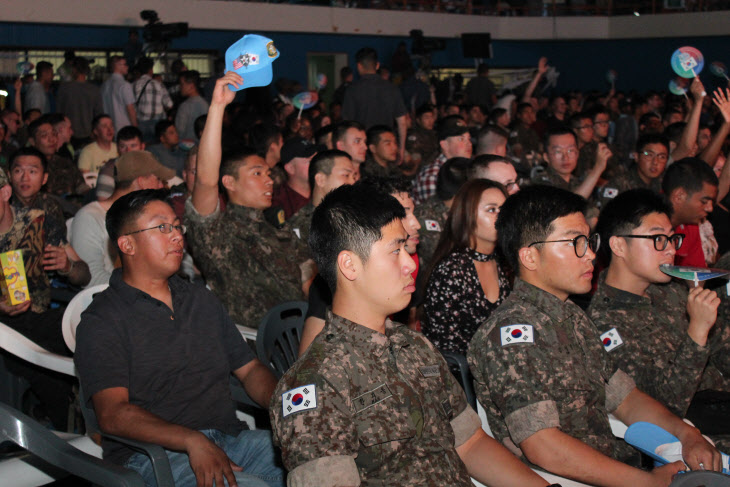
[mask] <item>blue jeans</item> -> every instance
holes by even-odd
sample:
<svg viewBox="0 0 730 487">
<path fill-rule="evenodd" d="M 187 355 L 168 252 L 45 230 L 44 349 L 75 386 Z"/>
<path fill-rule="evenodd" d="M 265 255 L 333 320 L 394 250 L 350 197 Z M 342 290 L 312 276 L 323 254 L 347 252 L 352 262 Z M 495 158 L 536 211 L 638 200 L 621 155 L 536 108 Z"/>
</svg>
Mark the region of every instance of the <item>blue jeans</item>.
<svg viewBox="0 0 730 487">
<path fill-rule="evenodd" d="M 284 470 L 280 465 L 272 443 L 270 431 L 262 430 L 244 430 L 236 437 L 225 434 L 217 430 L 201 430 L 201 432 L 223 450 L 233 462 L 243 468 L 243 472 L 233 472 L 239 487 L 285 487 Z M 166 450 L 170 463 L 176 487 L 196 487 L 196 479 L 189 462 L 187 454 Z M 144 453 L 135 453 L 127 462 L 125 466 L 138 472 L 143 478 L 147 486 L 156 487 L 156 482 L 151 462 Z"/>
</svg>

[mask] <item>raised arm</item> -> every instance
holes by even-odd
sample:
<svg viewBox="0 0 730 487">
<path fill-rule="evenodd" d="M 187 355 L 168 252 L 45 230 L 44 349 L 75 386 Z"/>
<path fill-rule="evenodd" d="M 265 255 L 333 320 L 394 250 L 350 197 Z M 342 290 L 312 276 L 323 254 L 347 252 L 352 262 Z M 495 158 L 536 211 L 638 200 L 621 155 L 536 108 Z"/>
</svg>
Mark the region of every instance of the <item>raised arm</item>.
<svg viewBox="0 0 730 487">
<path fill-rule="evenodd" d="M 547 63 L 548 59 L 545 57 L 541 57 L 538 62 L 537 71 L 534 76 L 527 88 L 522 98 L 521 102 L 528 102 L 532 96 L 539 82 L 542 77 L 547 71 L 549 67 Z"/>
<path fill-rule="evenodd" d="M 221 141 L 222 137 L 222 125 L 225 108 L 235 97 L 235 92 L 229 89 L 228 85 L 242 86 L 244 82 L 243 78 L 234 72 L 228 72 L 221 78 L 217 80 L 212 97 L 205 126 L 201 138 L 198 154 L 197 174 L 192 194 L 192 204 L 200 215 L 205 216 L 214 212 L 217 206 L 219 194 L 218 185 L 222 151 Z"/>
<path fill-rule="evenodd" d="M 721 150 L 726 138 L 730 132 L 730 89 L 726 89 L 727 95 L 721 89 L 717 89 L 714 94 L 713 101 L 718 108 L 723 117 L 723 123 L 700 156 L 705 162 L 712 166 L 714 165 Z M 721 174 L 720 185 L 718 193 L 718 201 L 721 201 L 727 193 L 730 182 L 726 174 L 726 180 L 722 181 L 722 175 L 727 173 L 724 170 Z"/>
<path fill-rule="evenodd" d="M 166 449 L 188 453 L 190 464 L 200 486 L 211 486 L 214 479 L 216 485 L 223 485 L 223 477 L 227 480 L 229 485 L 236 485 L 233 470 L 240 471 L 240 467 L 232 463 L 223 450 L 218 447 L 200 432 L 170 423 L 139 407 L 129 403 L 129 389 L 121 387 L 115 387 L 102 390 L 93 395 L 92 399 L 100 428 L 105 433 L 160 445 Z"/>
<path fill-rule="evenodd" d="M 683 131 L 678 145 L 671 154 L 673 160 L 676 161 L 681 159 L 690 156 L 696 143 L 702 106 L 703 97 L 706 95 L 704 87 L 699 78 L 694 78 L 690 86 L 690 92 L 692 93 L 693 103 L 686 125 Z"/>
<path fill-rule="evenodd" d="M 612 155 L 611 151 L 605 143 L 601 142 L 598 146 L 595 163 L 593 167 L 586 175 L 584 181 L 573 191 L 587 199 L 591 196 L 592 192 L 599 180 L 602 173 L 605 171 L 608 161 Z"/>
</svg>

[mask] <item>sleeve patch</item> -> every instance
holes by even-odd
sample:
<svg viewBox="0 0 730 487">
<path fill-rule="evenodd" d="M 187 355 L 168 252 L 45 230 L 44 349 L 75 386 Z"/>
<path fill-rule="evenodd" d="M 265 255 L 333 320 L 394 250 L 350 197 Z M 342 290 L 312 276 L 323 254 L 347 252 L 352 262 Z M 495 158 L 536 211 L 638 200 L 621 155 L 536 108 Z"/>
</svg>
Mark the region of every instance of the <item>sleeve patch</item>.
<svg viewBox="0 0 730 487">
<path fill-rule="evenodd" d="M 618 189 L 614 188 L 606 187 L 603 191 L 603 196 L 606 198 L 614 198 L 619 194 Z"/>
<path fill-rule="evenodd" d="M 522 324 L 515 324 L 513 325 L 505 326 L 500 328 L 501 342 L 502 346 L 512 345 L 522 343 L 534 343 L 534 334 L 532 325 Z"/>
<path fill-rule="evenodd" d="M 600 338 L 605 350 L 609 352 L 619 347 L 623 344 L 623 341 L 615 327 L 600 335 Z"/>
<path fill-rule="evenodd" d="M 434 220 L 426 219 L 425 222 L 426 231 L 441 232 L 441 228 L 439 223 L 438 222 Z"/>
<path fill-rule="evenodd" d="M 307 385 L 292 389 L 282 394 L 282 405 L 283 417 L 287 417 L 288 415 L 307 410 L 316 409 L 317 407 L 316 388 L 314 384 Z"/>
</svg>

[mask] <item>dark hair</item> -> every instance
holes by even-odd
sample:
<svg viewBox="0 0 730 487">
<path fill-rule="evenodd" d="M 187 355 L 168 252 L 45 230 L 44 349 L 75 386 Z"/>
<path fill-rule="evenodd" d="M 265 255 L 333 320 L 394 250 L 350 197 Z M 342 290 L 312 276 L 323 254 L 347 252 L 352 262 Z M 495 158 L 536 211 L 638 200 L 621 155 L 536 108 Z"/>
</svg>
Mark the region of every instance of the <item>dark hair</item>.
<svg viewBox="0 0 730 487">
<path fill-rule="evenodd" d="M 26 146 L 28 147 L 23 147 L 15 151 L 10 158 L 8 167 L 11 171 L 15 162 L 19 157 L 26 156 L 31 156 L 38 157 L 42 164 L 43 172 L 46 173 L 47 171 L 48 161 L 44 154 L 36 148 L 32 146 Z"/>
<path fill-rule="evenodd" d="M 495 107 L 497 108 L 492 109 L 490 113 L 489 112 L 488 122 L 493 125 L 496 125 L 499 118 L 508 113 L 508 110 L 504 108 L 500 107 Z"/>
<path fill-rule="evenodd" d="M 100 122 L 104 119 L 108 119 L 112 120 L 111 116 L 107 114 L 98 114 L 100 115 L 95 116 L 92 121 L 92 130 L 95 130 Z"/>
<path fill-rule="evenodd" d="M 237 145 L 223 150 L 220 169 L 220 179 L 222 182 L 222 177 L 227 175 L 232 177 L 237 181 L 239 168 L 245 164 L 247 158 L 257 155 L 256 151 L 250 147 L 241 145 Z"/>
<path fill-rule="evenodd" d="M 154 65 L 154 61 L 148 57 L 143 56 L 138 60 L 137 64 L 137 68 L 141 74 L 147 74 L 151 70 L 152 70 Z"/>
<path fill-rule="evenodd" d="M 39 77 L 45 72 L 50 71 L 48 70 L 53 71 L 53 65 L 49 62 L 45 61 L 41 61 L 37 63 L 36 68 L 36 73 L 37 77 Z"/>
<path fill-rule="evenodd" d="M 665 128 L 663 133 L 668 140 L 672 142 L 679 143 L 683 132 L 686 126 L 686 122 L 675 122 L 665 127 Z"/>
<path fill-rule="evenodd" d="M 335 125 L 330 124 L 329 125 L 322 127 L 315 131 L 314 136 L 315 143 L 321 145 L 326 145 L 327 137 L 334 133 L 335 129 Z"/>
<path fill-rule="evenodd" d="M 23 121 L 29 120 L 32 114 L 34 113 L 38 113 L 42 115 L 42 113 L 40 109 L 35 108 L 31 108 L 23 112 Z"/>
<path fill-rule="evenodd" d="M 161 201 L 167 203 L 166 198 L 166 191 L 160 190 L 147 189 L 131 192 L 121 197 L 111 206 L 106 215 L 106 227 L 110 241 L 119 252 L 119 248 L 117 242 L 118 238 L 124 234 L 124 232 L 129 231 L 131 226 L 142 213 L 147 205 L 153 201 Z"/>
<path fill-rule="evenodd" d="M 492 154 L 483 154 L 474 158 L 471 162 L 467 172 L 467 177 L 469 180 L 478 179 L 478 172 L 487 170 L 492 163 L 503 163 L 512 165 L 512 162 L 509 158 Z"/>
<path fill-rule="evenodd" d="M 346 250 L 352 251 L 365 263 L 369 257 L 372 245 L 382 238 L 382 228 L 397 219 L 405 218 L 405 209 L 392 195 L 377 190 L 371 185 L 366 185 L 359 182 L 354 185 L 344 185 L 328 193 L 313 213 L 309 239 L 309 246 L 320 273 L 324 278 L 333 294 L 336 290 L 338 270 L 337 259 L 341 251 Z"/>
<path fill-rule="evenodd" d="M 282 134 L 279 128 L 272 124 L 258 123 L 251 128 L 249 132 L 249 141 L 251 145 L 261 157 L 265 157 L 270 146 L 278 141 Z"/>
<path fill-rule="evenodd" d="M 704 183 L 717 187 L 719 183 L 718 179 L 712 167 L 710 166 L 701 159 L 693 157 L 688 157 L 675 162 L 667 168 L 662 183 L 662 189 L 666 197 L 670 198 L 673 191 L 678 188 L 684 189 L 690 196 L 696 192 L 701 191 Z"/>
<path fill-rule="evenodd" d="M 497 182 L 485 179 L 474 179 L 465 183 L 456 194 L 448 214 L 448 217 L 433 255 L 431 268 L 428 275 L 438 264 L 443 259 L 456 249 L 472 248 L 476 246 L 475 234 L 477 229 L 478 212 L 481 196 L 487 189 L 497 189 L 507 198 L 508 194 L 504 186 Z"/>
<path fill-rule="evenodd" d="M 61 113 L 50 113 L 45 115 L 44 116 L 46 121 L 55 127 L 55 126 L 64 122 L 67 116 Z"/>
<path fill-rule="evenodd" d="M 160 139 L 160 138 L 170 127 L 175 125 L 172 121 L 165 119 L 158 121 L 155 125 L 155 135 L 156 139 Z"/>
<path fill-rule="evenodd" d="M 544 147 L 546 152 L 549 147 L 549 142 L 552 137 L 560 136 L 565 135 L 571 135 L 575 139 L 577 144 L 577 138 L 572 130 L 566 126 L 560 125 L 549 129 L 545 132 L 544 141 Z"/>
<path fill-rule="evenodd" d="M 137 127 L 130 125 L 123 127 L 117 132 L 116 138 L 117 142 L 124 141 L 132 140 L 136 138 L 141 142 L 143 141 L 143 136 L 141 130 Z"/>
<path fill-rule="evenodd" d="M 532 104 L 528 102 L 521 102 L 517 104 L 516 110 L 516 114 L 522 114 L 522 112 L 528 108 L 533 108 Z"/>
<path fill-rule="evenodd" d="M 412 187 L 412 181 L 406 178 L 399 176 L 394 176 L 390 177 L 375 177 L 364 179 L 361 184 L 373 187 L 375 190 L 392 195 L 402 193 L 406 193 L 410 194 Z"/>
<path fill-rule="evenodd" d="M 656 113 L 651 111 L 642 115 L 639 119 L 638 125 L 640 126 L 644 125 L 644 126 L 648 124 L 651 118 L 655 118 L 661 120 L 661 117 Z"/>
<path fill-rule="evenodd" d="M 348 130 L 352 128 L 356 129 L 359 131 L 365 131 L 365 127 L 359 122 L 346 120 L 341 122 L 336 125 L 333 134 L 333 145 L 338 141 L 344 140 L 344 138 Z"/>
<path fill-rule="evenodd" d="M 487 64 L 483 63 L 482 63 L 478 65 L 477 72 L 478 75 L 487 74 L 488 74 L 489 70 L 489 66 Z"/>
<path fill-rule="evenodd" d="M 519 257 L 519 250 L 527 246 L 532 242 L 545 240 L 553 230 L 553 222 L 557 219 L 575 213 L 583 213 L 586 208 L 586 200 L 577 194 L 556 187 L 543 185 L 527 186 L 519 192 L 510 196 L 501 208 L 496 225 L 500 247 L 507 261 L 518 276 L 520 274 Z"/>
<path fill-rule="evenodd" d="M 356 52 L 355 57 L 356 63 L 359 64 L 368 69 L 375 69 L 378 59 L 376 50 L 370 47 L 363 47 Z"/>
<path fill-rule="evenodd" d="M 610 115 L 610 113 L 608 110 L 605 106 L 600 104 L 595 104 L 591 109 L 589 113 L 593 122 L 598 114 Z"/>
<path fill-rule="evenodd" d="M 114 69 L 116 64 L 126 59 L 122 56 L 116 55 L 109 57 L 109 62 L 108 66 L 109 72 L 113 72 Z"/>
<path fill-rule="evenodd" d="M 570 127 L 574 131 L 578 129 L 580 125 L 582 120 L 586 119 L 593 120 L 591 114 L 584 112 L 580 112 L 571 116 L 569 120 Z"/>
<path fill-rule="evenodd" d="M 660 144 L 664 146 L 669 153 L 670 148 L 668 139 L 664 135 L 660 134 L 655 134 L 647 134 L 641 135 L 638 139 L 636 146 L 636 151 L 641 152 L 647 145 L 654 144 Z"/>
<path fill-rule="evenodd" d="M 471 163 L 470 159 L 461 157 L 454 157 L 446 161 L 440 168 L 437 176 L 436 191 L 436 197 L 442 201 L 446 201 L 452 199 L 467 180 L 467 173 Z"/>
<path fill-rule="evenodd" d="M 198 89 L 200 82 L 200 73 L 195 70 L 188 70 L 180 73 L 179 79 L 189 84 L 193 84 Z"/>
<path fill-rule="evenodd" d="M 204 130 L 207 119 L 207 114 L 204 114 L 197 117 L 194 121 L 193 126 L 195 135 L 199 140 L 202 135 L 203 130 Z"/>
<path fill-rule="evenodd" d="M 309 164 L 308 175 L 308 180 L 310 188 L 313 190 L 315 186 L 315 178 L 316 174 L 322 173 L 326 175 L 330 175 L 334 166 L 336 158 L 344 157 L 351 161 L 351 158 L 349 154 L 343 151 L 334 149 L 335 150 L 327 150 L 319 152 L 312 158 Z"/>
<path fill-rule="evenodd" d="M 346 77 L 347 77 L 352 74 L 353 74 L 353 70 L 348 66 L 343 66 L 340 70 L 340 76 L 343 82 Z"/>
<path fill-rule="evenodd" d="M 434 111 L 434 107 L 432 104 L 428 103 L 424 103 L 417 108 L 415 112 L 415 117 L 418 118 L 427 113 L 431 113 Z"/>
<path fill-rule="evenodd" d="M 600 234 L 601 241 L 606 244 L 600 247 L 601 257 L 606 259 L 605 262 L 610 262 L 611 253 L 609 241 L 612 236 L 630 233 L 634 229 L 640 226 L 644 217 L 653 213 L 659 213 L 666 214 L 671 220 L 672 208 L 665 198 L 648 189 L 641 188 L 622 192 L 608 203 L 601 211 L 595 231 Z"/>
<path fill-rule="evenodd" d="M 367 139 L 367 145 L 377 145 L 383 133 L 390 133 L 395 135 L 395 132 L 392 128 L 385 125 L 375 125 L 368 129 L 366 133 Z"/>
<path fill-rule="evenodd" d="M 35 138 L 40 126 L 47 124 L 52 125 L 47 116 L 43 115 L 29 124 L 28 129 L 28 133 L 30 138 Z"/>
<path fill-rule="evenodd" d="M 80 57 L 75 57 L 71 62 L 72 71 L 74 75 L 74 77 L 78 77 L 80 75 L 84 75 L 88 76 L 90 72 L 89 62 L 86 58 L 78 56 Z"/>
</svg>

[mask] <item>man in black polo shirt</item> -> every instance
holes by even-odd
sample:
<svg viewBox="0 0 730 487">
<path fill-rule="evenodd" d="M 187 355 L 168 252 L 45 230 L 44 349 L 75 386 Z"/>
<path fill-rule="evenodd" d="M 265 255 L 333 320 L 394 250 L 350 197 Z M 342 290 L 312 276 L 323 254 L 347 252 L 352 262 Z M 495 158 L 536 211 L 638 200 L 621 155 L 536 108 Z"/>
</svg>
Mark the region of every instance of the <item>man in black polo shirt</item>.
<svg viewBox="0 0 730 487">
<path fill-rule="evenodd" d="M 345 94 L 342 114 L 343 120 L 354 120 L 364 125 L 366 130 L 375 125 L 384 125 L 394 128 L 394 119 L 397 125 L 400 159 L 403 159 L 407 129 L 406 122 L 406 110 L 400 91 L 391 83 L 382 79 L 377 73 L 380 66 L 377 57 L 377 52 L 368 46 L 357 51 L 356 56 L 357 67 L 360 78 L 348 88 Z"/>
<path fill-rule="evenodd" d="M 165 193 L 155 190 L 142 190 L 120 197 L 107 213 L 106 224 L 110 239 L 117 247 L 123 266 L 112 274 L 109 288 L 98 296 L 83 314 L 77 333 L 76 365 L 84 392 L 84 400 L 93 402 L 101 430 L 106 433 L 159 444 L 165 448 L 169 457 L 176 486 L 222 486 L 224 477 L 230 486 L 283 486 L 283 472 L 276 464 L 270 433 L 263 431 L 246 431 L 235 415 L 235 405 L 229 392 L 229 373 L 235 374 L 251 397 L 261 405 L 267 405 L 276 384 L 274 377 L 254 356 L 238 332 L 220 301 L 205 288 L 188 283 L 175 275 L 182 260 L 184 227 L 164 199 Z M 103 439 L 104 458 L 140 472 L 150 486 L 154 476 L 149 458 L 113 442 Z"/>
</svg>

